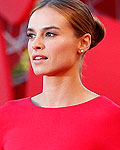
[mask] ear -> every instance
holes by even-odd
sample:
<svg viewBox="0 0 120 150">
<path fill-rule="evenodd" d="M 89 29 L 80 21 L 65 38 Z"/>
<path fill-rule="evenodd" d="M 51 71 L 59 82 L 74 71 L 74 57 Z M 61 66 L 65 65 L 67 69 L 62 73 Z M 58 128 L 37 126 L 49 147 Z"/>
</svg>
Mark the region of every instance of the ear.
<svg viewBox="0 0 120 150">
<path fill-rule="evenodd" d="M 91 35 L 88 33 L 85 34 L 81 37 L 80 38 L 78 44 L 78 53 L 83 53 L 87 51 L 90 47 L 91 43 Z"/>
</svg>

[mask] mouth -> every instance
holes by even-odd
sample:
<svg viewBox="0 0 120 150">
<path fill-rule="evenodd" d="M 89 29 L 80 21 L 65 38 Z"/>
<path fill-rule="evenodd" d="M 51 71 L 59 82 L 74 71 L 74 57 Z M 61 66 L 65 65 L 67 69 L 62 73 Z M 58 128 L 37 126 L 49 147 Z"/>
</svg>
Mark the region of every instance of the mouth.
<svg viewBox="0 0 120 150">
<path fill-rule="evenodd" d="M 43 55 L 33 55 L 32 58 L 34 63 L 37 64 L 44 62 L 49 58 Z"/>
<path fill-rule="evenodd" d="M 35 60 L 44 60 L 49 59 L 47 57 L 43 56 L 36 56 L 32 59 Z"/>
</svg>

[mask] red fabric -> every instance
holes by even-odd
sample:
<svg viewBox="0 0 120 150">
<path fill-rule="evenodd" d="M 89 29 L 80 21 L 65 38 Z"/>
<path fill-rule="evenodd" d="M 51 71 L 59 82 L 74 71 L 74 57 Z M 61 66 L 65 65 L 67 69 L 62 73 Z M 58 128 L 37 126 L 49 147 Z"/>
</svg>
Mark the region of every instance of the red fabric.
<svg viewBox="0 0 120 150">
<path fill-rule="evenodd" d="M 85 63 L 83 69 L 84 70 L 83 73 L 84 74 L 83 79 L 83 83 L 91 90 L 96 92 L 101 95 L 104 95 L 108 97 L 117 103 L 120 104 L 120 60 L 120 22 L 116 21 L 116 20 L 103 17 L 98 16 L 100 17 L 99 18 L 104 24 L 106 28 L 106 34 L 104 40 L 93 49 L 89 51 L 88 52 L 85 56 Z"/>
<path fill-rule="evenodd" d="M 16 0 L 0 0 L 0 15 L 11 24 L 13 25 L 20 24 L 27 19 L 28 19 L 29 14 L 36 0 L 26 0 L 22 1 L 18 0 L 20 1 Z"/>
<path fill-rule="evenodd" d="M 0 93 L 0 105 L 1 105 L 7 101 L 11 99 L 13 99 L 13 95 L 12 82 L 10 70 L 9 66 L 8 57 L 6 54 L 5 49 L 6 49 L 5 46 L 5 42 L 2 36 L 3 34 L 3 32 L 1 24 L 0 25 L 0 86 L 1 84 Z"/>
<path fill-rule="evenodd" d="M 100 96 L 90 101 L 85 103 L 67 107 L 51 108 L 45 108 L 34 105 L 29 98 L 9 102 L 3 106 L 0 110 L 0 150 L 120 150 L 120 108 L 104 96 Z"/>
</svg>

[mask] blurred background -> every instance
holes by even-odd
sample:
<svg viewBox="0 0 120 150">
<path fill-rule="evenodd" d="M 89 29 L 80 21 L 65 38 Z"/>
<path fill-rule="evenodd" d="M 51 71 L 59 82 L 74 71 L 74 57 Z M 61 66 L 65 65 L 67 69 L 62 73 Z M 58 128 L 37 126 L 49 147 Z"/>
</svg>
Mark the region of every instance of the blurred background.
<svg viewBox="0 0 120 150">
<path fill-rule="evenodd" d="M 35 95 L 42 91 L 42 76 L 36 77 L 33 73 L 32 69 L 30 65 L 29 60 L 27 49 L 27 42 L 26 31 L 29 15 L 37 0 L 24 0 L 24 2 L 19 0 L 0 0 L 0 86 L 1 84 L 0 91 L 0 105 L 2 105 L 9 100 L 13 100 Z M 120 105 L 120 0 L 81 0 L 88 5 L 90 9 L 93 13 L 96 16 L 102 21 L 106 28 L 106 35 L 103 41 L 90 51 L 86 55 L 84 60 L 83 69 L 83 76 L 82 80 L 84 85 L 89 89 L 101 95 L 106 96 L 112 100 L 116 103 Z"/>
</svg>

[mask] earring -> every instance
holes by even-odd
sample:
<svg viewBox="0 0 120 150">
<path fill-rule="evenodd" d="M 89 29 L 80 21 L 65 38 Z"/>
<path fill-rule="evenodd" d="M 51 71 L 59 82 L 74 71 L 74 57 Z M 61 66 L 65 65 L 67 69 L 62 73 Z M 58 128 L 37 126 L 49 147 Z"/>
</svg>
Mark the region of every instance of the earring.
<svg viewBox="0 0 120 150">
<path fill-rule="evenodd" d="M 83 50 L 79 51 L 82 53 L 85 51 Z"/>
</svg>

